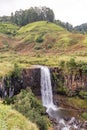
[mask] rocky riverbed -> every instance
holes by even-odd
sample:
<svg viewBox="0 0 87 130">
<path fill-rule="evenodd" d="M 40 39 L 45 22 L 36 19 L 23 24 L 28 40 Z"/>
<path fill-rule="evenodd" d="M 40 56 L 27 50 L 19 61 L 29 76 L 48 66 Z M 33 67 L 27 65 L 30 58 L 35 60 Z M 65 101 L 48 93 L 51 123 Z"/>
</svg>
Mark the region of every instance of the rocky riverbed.
<svg viewBox="0 0 87 130">
<path fill-rule="evenodd" d="M 54 129 L 55 130 L 87 130 L 87 120 L 82 119 L 80 115 L 81 115 L 82 112 L 86 111 L 86 108 L 82 108 L 84 107 L 80 108 L 78 105 L 76 108 L 76 105 L 74 106 L 71 101 L 71 104 L 69 104 L 68 99 L 66 96 L 56 95 L 55 94 L 54 101 L 57 106 L 58 106 L 58 110 L 55 111 L 51 109 L 49 112 L 49 117 L 53 125 Z"/>
</svg>

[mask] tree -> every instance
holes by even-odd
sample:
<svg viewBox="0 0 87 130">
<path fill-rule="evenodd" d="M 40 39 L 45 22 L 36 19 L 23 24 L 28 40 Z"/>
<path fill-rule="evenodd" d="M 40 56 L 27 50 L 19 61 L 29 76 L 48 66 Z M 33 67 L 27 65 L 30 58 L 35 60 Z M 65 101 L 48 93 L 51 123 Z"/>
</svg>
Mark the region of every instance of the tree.
<svg viewBox="0 0 87 130">
<path fill-rule="evenodd" d="M 50 8 L 43 6 L 45 7 L 32 7 L 26 10 L 22 10 L 16 11 L 14 15 L 13 14 L 12 12 L 11 15 L 11 22 L 21 26 L 25 25 L 29 23 L 37 21 L 41 21 L 45 20 L 51 22 L 55 21 L 54 20 L 54 16 L 55 18 L 53 10 L 50 9 Z"/>
</svg>

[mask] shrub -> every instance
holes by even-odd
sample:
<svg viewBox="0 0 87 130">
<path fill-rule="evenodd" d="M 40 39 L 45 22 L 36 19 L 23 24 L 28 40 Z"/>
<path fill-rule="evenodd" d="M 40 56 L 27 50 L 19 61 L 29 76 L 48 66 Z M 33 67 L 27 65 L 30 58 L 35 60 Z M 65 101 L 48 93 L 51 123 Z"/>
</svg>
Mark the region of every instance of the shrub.
<svg viewBox="0 0 87 130">
<path fill-rule="evenodd" d="M 79 96 L 84 99 L 87 99 L 87 92 L 82 90 L 79 92 Z"/>
<path fill-rule="evenodd" d="M 57 87 L 57 92 L 60 94 L 66 95 L 67 93 L 67 87 L 63 86 L 59 87 Z"/>
<path fill-rule="evenodd" d="M 29 89 L 28 93 L 26 90 L 22 90 L 20 94 L 17 95 L 15 100 L 14 103 L 13 108 L 14 108 L 24 115 L 25 116 L 30 120 L 33 122 L 35 122 L 38 126 L 40 130 L 47 130 L 49 122 L 48 123 L 47 117 L 45 117 L 44 113 L 45 115 L 45 110 L 42 105 L 40 101 L 36 99 L 36 96 L 35 98 L 33 94 Z"/>
<path fill-rule="evenodd" d="M 86 120 L 87 120 L 87 113 L 85 112 L 81 115 L 82 117 L 83 118 Z"/>
<path fill-rule="evenodd" d="M 75 69 L 77 67 L 76 64 L 75 60 L 76 59 L 72 58 L 68 61 L 67 62 L 66 64 L 67 68 L 71 69 Z"/>
<path fill-rule="evenodd" d="M 0 104 L 0 130 L 38 130 L 37 126 L 31 122 L 26 119 L 23 115 L 16 111 L 11 109 L 12 108 L 6 105 Z"/>
<path fill-rule="evenodd" d="M 41 35 L 36 38 L 36 42 L 41 43 L 44 41 L 42 37 L 42 35 Z"/>
<path fill-rule="evenodd" d="M 37 50 L 43 49 L 42 48 L 42 46 L 38 45 L 36 45 L 34 49 Z"/>
<path fill-rule="evenodd" d="M 61 60 L 59 64 L 60 67 L 63 68 L 64 68 L 65 64 L 65 61 L 63 60 Z"/>
<path fill-rule="evenodd" d="M 84 74 L 87 74 L 87 64 L 86 63 L 81 65 L 83 66 L 81 68 Z"/>
</svg>

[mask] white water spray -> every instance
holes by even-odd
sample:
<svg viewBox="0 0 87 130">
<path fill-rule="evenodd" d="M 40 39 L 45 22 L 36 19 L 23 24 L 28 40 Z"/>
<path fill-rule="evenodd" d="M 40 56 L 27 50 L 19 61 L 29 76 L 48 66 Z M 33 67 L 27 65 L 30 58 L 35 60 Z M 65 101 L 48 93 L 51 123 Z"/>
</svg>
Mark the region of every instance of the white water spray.
<svg viewBox="0 0 87 130">
<path fill-rule="evenodd" d="M 53 111 L 55 112 L 55 110 L 59 110 L 59 108 L 56 108 L 58 107 L 54 105 L 53 100 L 52 88 L 51 81 L 50 71 L 49 71 L 48 67 L 44 66 L 39 66 L 41 69 L 41 89 L 42 99 L 43 107 L 44 105 L 47 109 L 47 111 L 46 111 L 49 115 L 49 116 L 53 117 L 54 116 Z M 71 124 L 68 124 L 72 122 L 73 124 L 73 119 L 76 120 L 73 118 L 71 118 L 70 122 L 66 124 L 64 120 L 65 119 L 61 119 L 58 121 L 60 126 L 62 123 L 63 127 L 63 128 L 60 129 L 62 130 L 70 130 L 70 127 L 73 126 L 75 128 L 79 128 L 75 125 L 69 125 Z"/>
<path fill-rule="evenodd" d="M 51 108 L 52 110 L 53 108 L 53 110 L 57 108 L 54 104 L 53 101 L 52 87 L 51 84 L 50 72 L 48 68 L 49 67 L 43 66 L 39 67 L 41 68 L 41 89 L 42 99 L 43 107 L 44 105 L 47 109 L 47 111 Z"/>
</svg>

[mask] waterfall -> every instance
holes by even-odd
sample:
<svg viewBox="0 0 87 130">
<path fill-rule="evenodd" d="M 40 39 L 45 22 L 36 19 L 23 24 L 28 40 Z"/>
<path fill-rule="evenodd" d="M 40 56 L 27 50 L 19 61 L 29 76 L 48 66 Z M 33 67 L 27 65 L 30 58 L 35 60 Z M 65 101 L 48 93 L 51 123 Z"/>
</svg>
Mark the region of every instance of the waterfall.
<svg viewBox="0 0 87 130">
<path fill-rule="evenodd" d="M 54 105 L 53 100 L 53 95 L 52 90 L 51 79 L 50 72 L 48 68 L 49 67 L 43 66 L 39 66 L 41 70 L 41 88 L 42 100 L 43 106 L 44 106 L 48 109 L 45 111 L 49 114 L 48 115 L 54 119 L 56 119 L 56 121 L 57 121 L 59 125 L 59 129 L 64 130 L 69 130 L 73 128 L 78 129 L 78 127 L 76 123 L 75 124 L 75 120 L 76 120 L 73 116 L 70 121 L 66 123 L 64 119 L 59 116 L 60 114 L 61 116 L 61 110 L 60 112 L 61 109 Z"/>
<path fill-rule="evenodd" d="M 51 79 L 50 72 L 48 68 L 49 67 L 43 66 L 39 67 L 41 68 L 41 89 L 42 99 L 43 107 L 44 105 L 47 109 L 47 110 L 51 108 L 52 109 L 58 108 L 54 105 L 53 100 L 52 87 L 51 83 Z"/>
</svg>

